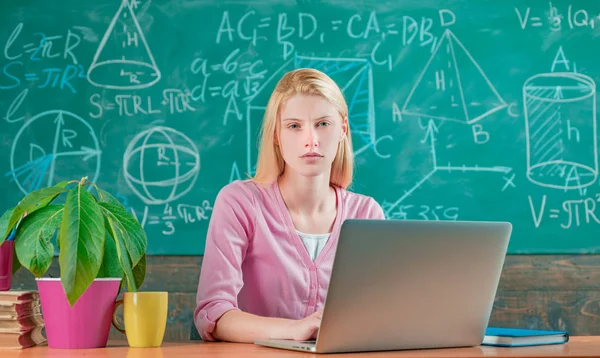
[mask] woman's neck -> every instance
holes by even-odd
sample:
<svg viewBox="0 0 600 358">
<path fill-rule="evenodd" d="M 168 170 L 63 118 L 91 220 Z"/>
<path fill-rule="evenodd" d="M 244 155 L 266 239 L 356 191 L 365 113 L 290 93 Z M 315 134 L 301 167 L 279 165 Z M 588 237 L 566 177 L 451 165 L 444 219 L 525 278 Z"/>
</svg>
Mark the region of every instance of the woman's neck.
<svg viewBox="0 0 600 358">
<path fill-rule="evenodd" d="M 328 174 L 314 177 L 305 177 L 286 170 L 282 176 L 278 180 L 281 194 L 287 207 L 289 212 L 299 213 L 307 215 L 335 210 L 336 202 L 331 199 L 335 197 L 335 191 L 330 185 L 330 179 Z"/>
</svg>

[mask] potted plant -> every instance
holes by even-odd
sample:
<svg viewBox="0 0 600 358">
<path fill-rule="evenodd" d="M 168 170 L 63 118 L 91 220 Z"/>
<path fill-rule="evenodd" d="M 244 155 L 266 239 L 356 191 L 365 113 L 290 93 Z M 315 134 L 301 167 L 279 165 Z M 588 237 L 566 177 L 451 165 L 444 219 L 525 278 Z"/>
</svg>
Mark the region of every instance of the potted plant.
<svg viewBox="0 0 600 358">
<path fill-rule="evenodd" d="M 93 348 L 106 346 L 115 302 L 121 288 L 134 292 L 143 284 L 146 268 L 145 256 L 147 245 L 147 237 L 139 222 L 111 195 L 84 177 L 78 181 L 63 182 L 31 192 L 27 195 L 13 208 L 6 211 L 0 218 L 0 246 L 14 228 L 14 261 L 17 268 L 21 265 L 32 273 L 36 278 L 49 348 Z M 58 249 L 60 278 L 46 278 L 42 277 L 50 267 L 55 253 L 54 238 Z"/>
</svg>

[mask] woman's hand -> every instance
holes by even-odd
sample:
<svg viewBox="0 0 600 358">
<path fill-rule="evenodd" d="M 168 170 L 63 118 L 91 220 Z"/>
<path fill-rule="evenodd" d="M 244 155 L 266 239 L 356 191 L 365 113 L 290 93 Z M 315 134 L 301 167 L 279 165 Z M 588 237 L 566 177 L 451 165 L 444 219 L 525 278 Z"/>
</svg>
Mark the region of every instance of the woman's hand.
<svg viewBox="0 0 600 358">
<path fill-rule="evenodd" d="M 310 315 L 300 320 L 296 320 L 284 318 L 266 317 L 259 316 L 233 309 L 226 312 L 217 320 L 215 328 L 212 334 L 212 338 L 216 340 L 246 343 L 251 343 L 257 340 L 276 339 L 310 340 L 316 338 L 320 325 L 323 312 L 321 309 Z"/>
<path fill-rule="evenodd" d="M 289 331 L 290 338 L 294 340 L 301 341 L 315 339 L 317 335 L 321 322 L 323 311 L 323 309 L 320 309 L 312 314 L 302 319 L 293 321 L 290 326 Z"/>
</svg>

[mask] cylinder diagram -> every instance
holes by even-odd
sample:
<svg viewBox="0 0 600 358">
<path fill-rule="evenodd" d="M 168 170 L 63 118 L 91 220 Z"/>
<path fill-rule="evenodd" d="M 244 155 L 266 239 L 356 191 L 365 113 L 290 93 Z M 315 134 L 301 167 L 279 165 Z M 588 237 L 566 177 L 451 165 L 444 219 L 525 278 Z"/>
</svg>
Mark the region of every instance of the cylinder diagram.
<svg viewBox="0 0 600 358">
<path fill-rule="evenodd" d="M 598 177 L 598 160 L 596 120 L 596 87 L 594 81 L 586 75 L 575 73 L 546 73 L 533 76 L 526 81 L 523 88 L 524 111 L 527 152 L 527 177 L 532 183 L 545 187 L 560 189 L 580 189 L 594 183 Z"/>
</svg>

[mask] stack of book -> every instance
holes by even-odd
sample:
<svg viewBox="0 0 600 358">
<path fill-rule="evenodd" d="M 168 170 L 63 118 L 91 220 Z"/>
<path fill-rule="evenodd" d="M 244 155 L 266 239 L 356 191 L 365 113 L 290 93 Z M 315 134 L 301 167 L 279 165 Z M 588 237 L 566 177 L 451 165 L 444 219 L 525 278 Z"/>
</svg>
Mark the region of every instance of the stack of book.
<svg viewBox="0 0 600 358">
<path fill-rule="evenodd" d="M 21 349 L 44 344 L 46 343 L 46 339 L 43 334 L 44 323 L 40 307 L 39 294 L 37 291 L 22 291 L 10 290 L 8 291 L 0 291 L 0 349 Z"/>
</svg>

